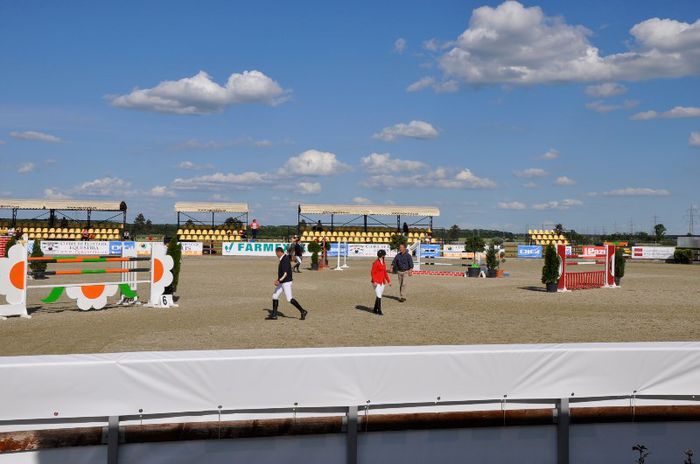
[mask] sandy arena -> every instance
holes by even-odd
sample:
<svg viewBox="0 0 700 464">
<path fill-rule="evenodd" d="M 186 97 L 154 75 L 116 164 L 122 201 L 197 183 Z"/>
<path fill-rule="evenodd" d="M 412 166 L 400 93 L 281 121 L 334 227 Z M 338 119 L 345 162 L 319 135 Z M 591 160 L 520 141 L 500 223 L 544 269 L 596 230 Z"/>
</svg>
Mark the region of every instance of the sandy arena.
<svg viewBox="0 0 700 464">
<path fill-rule="evenodd" d="M 410 279 L 408 302 L 398 303 L 396 287 L 388 287 L 383 303 L 384 317 L 378 317 L 368 312 L 374 299 L 369 280 L 370 259 L 349 259 L 350 269 L 340 272 L 330 270 L 295 274 L 294 295 L 311 313 L 306 321 L 298 321 L 298 312 L 283 299 L 279 307 L 285 316 L 276 321 L 263 320 L 271 307 L 270 297 L 276 266 L 276 258 L 212 257 L 184 257 L 178 293 L 181 297 L 178 308 L 108 307 L 102 310 L 83 312 L 64 297 L 58 304 L 42 304 L 39 300 L 47 291 L 30 291 L 29 299 L 32 320 L 13 318 L 0 322 L 0 354 L 5 355 L 23 355 L 163 350 L 391 345 L 593 342 L 653 341 L 687 341 L 700 339 L 700 267 L 654 263 L 628 262 L 622 288 L 585 290 L 562 294 L 546 294 L 539 282 L 542 262 L 510 259 L 503 265 L 510 277 L 499 279 L 470 279 L 454 277 L 414 276 Z M 139 295 L 146 295 L 146 288 L 139 288 Z"/>
</svg>

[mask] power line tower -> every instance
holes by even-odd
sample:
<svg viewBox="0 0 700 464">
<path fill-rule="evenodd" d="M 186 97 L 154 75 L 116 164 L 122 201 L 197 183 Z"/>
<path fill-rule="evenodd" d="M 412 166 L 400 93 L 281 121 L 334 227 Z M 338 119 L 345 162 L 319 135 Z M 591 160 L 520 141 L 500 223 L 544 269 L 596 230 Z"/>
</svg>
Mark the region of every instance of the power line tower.
<svg viewBox="0 0 700 464">
<path fill-rule="evenodd" d="M 688 208 L 686 217 L 687 219 L 689 228 L 688 229 L 688 234 L 690 235 L 694 235 L 694 227 L 698 212 L 698 208 L 692 204 L 690 204 L 689 208 Z"/>
</svg>

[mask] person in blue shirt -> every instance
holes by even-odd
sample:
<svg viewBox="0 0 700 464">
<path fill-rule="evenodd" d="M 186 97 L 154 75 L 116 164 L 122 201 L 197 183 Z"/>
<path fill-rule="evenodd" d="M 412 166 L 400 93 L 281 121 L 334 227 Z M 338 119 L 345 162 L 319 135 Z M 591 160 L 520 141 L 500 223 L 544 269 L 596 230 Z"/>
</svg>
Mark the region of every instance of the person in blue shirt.
<svg viewBox="0 0 700 464">
<path fill-rule="evenodd" d="M 407 276 L 411 277 L 414 265 L 410 252 L 408 252 L 405 244 L 401 244 L 399 247 L 399 251 L 393 260 L 392 265 L 393 270 L 397 273 L 399 285 L 399 302 L 406 302 L 407 288 Z"/>
</svg>

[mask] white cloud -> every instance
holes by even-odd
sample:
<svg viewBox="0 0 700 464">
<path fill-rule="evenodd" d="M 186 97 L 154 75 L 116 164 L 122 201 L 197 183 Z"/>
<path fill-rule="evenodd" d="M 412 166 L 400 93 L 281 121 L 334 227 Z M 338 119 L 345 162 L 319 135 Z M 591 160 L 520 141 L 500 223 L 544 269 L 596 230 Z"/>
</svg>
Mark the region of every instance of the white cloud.
<svg viewBox="0 0 700 464">
<path fill-rule="evenodd" d="M 272 141 L 263 139 L 264 140 L 259 140 L 253 141 L 253 145 L 259 148 L 268 148 L 272 146 L 273 142 Z"/>
<path fill-rule="evenodd" d="M 20 165 L 17 171 L 20 174 L 25 174 L 30 173 L 36 170 L 36 164 L 32 162 L 28 162 Z"/>
<path fill-rule="evenodd" d="M 224 141 L 190 139 L 172 146 L 174 150 L 182 151 L 205 150 L 220 150 L 236 146 L 249 146 L 259 148 L 267 148 L 275 144 L 273 142 L 266 139 L 257 140 L 250 137 L 242 137 L 236 139 Z"/>
<path fill-rule="evenodd" d="M 560 156 L 560 152 L 554 149 L 550 149 L 538 158 L 544 160 L 552 160 L 557 158 Z"/>
<path fill-rule="evenodd" d="M 427 40 L 422 43 L 422 47 L 426 50 L 434 52 L 439 50 L 441 48 L 438 40 L 434 38 L 430 38 L 432 39 Z"/>
<path fill-rule="evenodd" d="M 557 209 L 562 210 L 568 209 L 574 206 L 580 206 L 583 204 L 580 200 L 570 199 L 566 199 L 559 201 L 550 201 L 545 203 L 535 204 L 532 207 L 537 210 Z"/>
<path fill-rule="evenodd" d="M 537 84 L 624 80 L 638 80 L 696 75 L 700 70 L 700 19 L 693 24 L 667 19 L 652 18 L 637 24 L 629 31 L 633 38 L 629 51 L 602 56 L 600 50 L 590 42 L 591 31 L 581 25 L 568 25 L 562 17 L 548 17 L 538 6 L 526 7 L 516 1 L 506 1 L 496 7 L 484 6 L 473 10 L 468 27 L 458 38 L 455 46 L 439 58 L 439 66 L 448 77 L 457 78 L 472 84 Z"/>
<path fill-rule="evenodd" d="M 566 176 L 560 176 L 555 179 L 554 184 L 560 186 L 568 186 L 575 185 L 576 181 Z"/>
<path fill-rule="evenodd" d="M 428 88 L 432 88 L 437 93 L 446 93 L 455 92 L 460 89 L 457 81 L 452 79 L 443 81 L 439 81 L 430 76 L 426 76 L 411 84 L 406 89 L 407 92 L 416 92 Z"/>
<path fill-rule="evenodd" d="M 429 123 L 424 121 L 417 120 L 413 120 L 408 123 L 401 123 L 385 128 L 380 132 L 373 135 L 373 138 L 388 142 L 392 142 L 400 137 L 404 137 L 418 139 L 432 139 L 438 137 L 438 130 Z"/>
<path fill-rule="evenodd" d="M 596 85 L 591 85 L 586 87 L 585 91 L 587 95 L 597 98 L 608 98 L 614 96 L 625 94 L 627 92 L 627 88 L 623 85 L 616 83 L 603 83 Z"/>
<path fill-rule="evenodd" d="M 261 186 L 268 185 L 274 180 L 274 176 L 269 174 L 249 171 L 238 174 L 234 173 L 223 173 L 219 172 L 208 175 L 197 176 L 189 178 L 176 178 L 172 183 L 173 188 L 179 190 L 213 190 L 227 188 L 244 189 L 248 189 L 254 186 Z"/>
<path fill-rule="evenodd" d="M 185 160 L 185 161 L 180 162 L 177 166 L 178 168 L 186 170 L 192 170 L 209 169 L 213 168 L 213 165 L 209 164 L 210 163 L 204 164 L 200 164 Z"/>
<path fill-rule="evenodd" d="M 300 188 L 300 193 L 305 194 L 316 194 L 321 192 L 321 184 L 317 182 L 300 182 L 296 185 Z"/>
<path fill-rule="evenodd" d="M 148 196 L 159 198 L 168 198 L 176 196 L 175 192 L 171 191 L 165 186 L 155 186 L 147 192 Z"/>
<path fill-rule="evenodd" d="M 74 189 L 75 192 L 83 195 L 100 196 L 120 196 L 132 194 L 131 187 L 131 182 L 123 179 L 109 176 L 100 178 L 84 182 Z"/>
<path fill-rule="evenodd" d="M 638 188 L 627 187 L 629 188 L 616 189 L 612 190 L 603 192 L 593 192 L 588 195 L 595 196 L 666 196 L 670 195 L 670 191 L 666 189 Z"/>
<path fill-rule="evenodd" d="M 407 41 L 403 38 L 399 38 L 395 40 L 394 45 L 394 51 L 399 54 L 403 54 L 407 46 Z"/>
<path fill-rule="evenodd" d="M 0 140 L 0 145 L 3 145 L 7 143 L 3 140 Z"/>
<path fill-rule="evenodd" d="M 543 169 L 539 168 L 529 168 L 519 171 L 515 171 L 514 173 L 515 177 L 524 178 L 546 177 L 549 173 Z"/>
<path fill-rule="evenodd" d="M 320 151 L 311 149 L 289 159 L 280 171 L 281 174 L 286 175 L 319 176 L 324 176 L 333 175 L 348 171 L 351 168 L 337 159 L 334 153 Z"/>
<path fill-rule="evenodd" d="M 55 200 L 61 200 L 68 199 L 72 198 L 69 195 L 54 189 L 49 188 L 45 188 L 43 192 L 46 199 Z"/>
<path fill-rule="evenodd" d="M 531 189 L 538 188 L 538 184 L 537 184 L 534 182 L 528 182 L 522 185 L 525 188 Z"/>
<path fill-rule="evenodd" d="M 610 112 L 616 110 L 620 108 L 620 106 L 612 104 L 608 104 L 601 100 L 595 100 L 597 101 L 590 102 L 585 105 L 588 109 L 601 113 L 605 113 Z"/>
<path fill-rule="evenodd" d="M 352 199 L 353 203 L 358 204 L 371 204 L 371 200 L 365 197 L 363 197 L 357 196 L 359 197 L 355 197 Z"/>
<path fill-rule="evenodd" d="M 438 168 L 424 173 L 409 175 L 398 175 L 380 174 L 370 176 L 361 183 L 362 186 L 375 189 L 431 188 L 456 189 L 487 189 L 496 187 L 496 183 L 492 180 L 487 178 L 482 178 L 475 175 L 468 169 L 450 170 L 443 168 Z"/>
<path fill-rule="evenodd" d="M 12 131 L 9 135 L 13 138 L 21 140 L 35 141 L 39 141 L 49 143 L 58 143 L 62 142 L 62 139 L 56 136 L 42 132 L 36 131 L 26 131 L 20 132 L 16 131 Z"/>
<path fill-rule="evenodd" d="M 361 165 L 366 171 L 377 174 L 384 173 L 392 173 L 408 171 L 416 171 L 428 168 L 428 165 L 419 161 L 409 160 L 405 160 L 394 158 L 393 159 L 389 153 L 374 153 L 361 158 Z"/>
<path fill-rule="evenodd" d="M 689 142 L 690 146 L 696 147 L 700 147 L 700 132 L 691 132 L 689 136 Z"/>
<path fill-rule="evenodd" d="M 513 201 L 509 202 L 499 202 L 498 205 L 499 210 L 500 209 L 515 210 L 522 210 L 526 209 L 526 205 L 523 203 L 516 201 Z"/>
<path fill-rule="evenodd" d="M 287 98 L 288 94 L 278 83 L 260 71 L 253 70 L 240 73 L 232 73 L 224 86 L 217 84 L 206 72 L 201 71 L 194 76 L 174 81 L 164 81 L 149 89 L 134 89 L 131 93 L 119 96 L 107 96 L 112 104 L 117 107 L 164 113 L 196 115 L 219 113 L 229 106 L 247 103 L 261 103 L 271 105 L 279 104 Z"/>
<path fill-rule="evenodd" d="M 700 117 L 700 108 L 696 107 L 687 107 L 677 106 L 665 112 L 647 111 L 641 112 L 631 116 L 631 120 L 648 120 L 660 118 L 666 119 L 689 118 Z"/>
</svg>

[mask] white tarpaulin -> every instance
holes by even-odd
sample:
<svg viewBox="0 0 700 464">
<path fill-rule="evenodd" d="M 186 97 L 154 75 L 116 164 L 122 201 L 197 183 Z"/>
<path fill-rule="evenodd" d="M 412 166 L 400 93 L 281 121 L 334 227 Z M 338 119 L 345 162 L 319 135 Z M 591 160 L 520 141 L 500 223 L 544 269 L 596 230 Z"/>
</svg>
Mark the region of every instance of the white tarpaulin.
<svg viewBox="0 0 700 464">
<path fill-rule="evenodd" d="M 675 247 L 662 247 L 640 246 L 632 247 L 631 257 L 634 259 L 655 259 L 664 260 L 673 258 L 675 250 Z"/>
<path fill-rule="evenodd" d="M 600 397 L 622 395 L 700 395 L 700 342 L 675 343 L 441 346 L 208 351 L 144 352 L 109 354 L 9 357 L 0 358 L 0 420 L 123 415 L 192 411 L 251 408 L 288 408 L 297 403 L 299 407 L 343 406 L 373 404 L 432 402 L 439 396 L 443 402 L 485 399 L 545 399 L 567 397 Z"/>
</svg>

